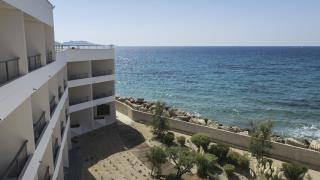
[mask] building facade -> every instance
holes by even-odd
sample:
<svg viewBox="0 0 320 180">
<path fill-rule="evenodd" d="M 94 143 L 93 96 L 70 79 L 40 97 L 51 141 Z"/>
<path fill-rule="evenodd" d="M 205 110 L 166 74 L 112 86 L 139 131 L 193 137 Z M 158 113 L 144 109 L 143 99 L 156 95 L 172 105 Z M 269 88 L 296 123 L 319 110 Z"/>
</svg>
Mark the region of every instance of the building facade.
<svg viewBox="0 0 320 180">
<path fill-rule="evenodd" d="M 0 146 L 0 179 L 18 179 L 31 180 L 64 179 L 69 166 L 69 157 L 68 153 L 71 147 L 71 137 L 79 135 L 108 124 L 114 121 L 115 114 L 114 101 L 114 49 L 110 46 L 89 47 L 81 46 L 74 47 L 60 46 L 55 49 L 53 17 L 53 6 L 48 0 L 30 0 L 26 1 L 8 0 L 1 0 L 0 5 Z"/>
</svg>

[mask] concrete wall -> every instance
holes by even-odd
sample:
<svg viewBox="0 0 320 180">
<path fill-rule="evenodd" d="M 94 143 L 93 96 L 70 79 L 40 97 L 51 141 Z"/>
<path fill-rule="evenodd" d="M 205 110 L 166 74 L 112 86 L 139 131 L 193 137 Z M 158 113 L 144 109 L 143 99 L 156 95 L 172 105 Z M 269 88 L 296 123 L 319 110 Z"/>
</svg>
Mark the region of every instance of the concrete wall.
<svg viewBox="0 0 320 180">
<path fill-rule="evenodd" d="M 44 65 L 46 64 L 46 54 L 45 35 L 44 24 L 42 23 L 31 20 L 25 20 L 25 27 L 27 50 L 27 56 L 33 56 L 39 54 L 41 54 L 41 64 Z"/>
<path fill-rule="evenodd" d="M 27 60 L 26 62 L 27 57 L 25 40 L 24 23 L 23 14 L 21 11 L 13 9 L 1 9 L 0 7 L 0 25 L 1 23 L 0 30 L 0 61 L 6 60 L 11 58 L 18 57 L 20 58 L 19 63 L 20 73 L 25 75 L 28 71 L 27 66 Z"/>
<path fill-rule="evenodd" d="M 84 61 L 99 60 L 114 59 L 114 49 L 112 48 L 110 49 L 71 49 L 64 51 L 65 53 L 66 59 L 69 61 L 67 62 L 78 61 Z"/>
<path fill-rule="evenodd" d="M 87 62 L 71 62 L 73 63 L 68 62 L 67 64 L 68 76 L 80 74 L 84 73 L 88 73 L 88 77 L 91 77 L 91 65 L 90 61 L 85 61 Z"/>
<path fill-rule="evenodd" d="M 0 142 L 1 146 L 0 151 L 0 174 L 2 174 L 5 169 L 13 159 L 16 154 L 24 141 L 28 139 L 28 151 L 30 154 L 34 152 L 35 147 L 33 131 L 31 108 L 31 102 L 30 98 L 16 108 L 14 112 L 10 115 L 1 123 L 0 130 Z"/>
<path fill-rule="evenodd" d="M 213 141 L 229 145 L 238 148 L 246 150 L 249 148 L 250 137 L 219 129 L 216 129 L 187 122 L 173 119 L 169 119 L 169 124 L 171 129 L 191 135 L 195 133 L 204 133 L 208 135 Z M 274 142 L 272 144 L 271 157 L 281 160 L 286 161 L 290 161 L 304 164 L 305 165 L 312 169 L 320 170 L 320 152 L 314 151 L 312 150 Z M 151 121 L 152 115 L 148 113 L 138 111 L 133 109 L 122 102 L 116 101 L 116 107 L 117 111 L 126 115 L 133 120 L 142 122 L 147 123 Z"/>
<path fill-rule="evenodd" d="M 114 61 L 112 60 L 96 60 L 92 61 L 92 72 L 97 71 L 101 71 L 112 70 L 113 73 L 114 71 Z"/>
<path fill-rule="evenodd" d="M 42 87 L 37 90 L 31 97 L 32 109 L 33 122 L 36 122 L 39 118 L 41 116 L 42 112 L 46 112 L 46 120 L 50 119 L 50 115 L 49 98 L 49 94 L 48 83 L 45 83 Z"/>
</svg>

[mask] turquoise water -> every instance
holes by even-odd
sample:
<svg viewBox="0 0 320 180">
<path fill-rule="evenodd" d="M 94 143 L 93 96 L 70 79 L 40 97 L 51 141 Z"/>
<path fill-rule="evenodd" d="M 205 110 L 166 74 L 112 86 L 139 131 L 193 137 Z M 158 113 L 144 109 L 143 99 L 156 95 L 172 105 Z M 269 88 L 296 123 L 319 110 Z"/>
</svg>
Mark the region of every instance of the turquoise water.
<svg viewBox="0 0 320 180">
<path fill-rule="evenodd" d="M 147 100 L 158 100 L 163 101 L 170 105 L 193 113 L 197 115 L 210 118 L 226 124 L 238 125 L 242 127 L 247 127 L 250 120 L 259 121 L 270 120 L 274 121 L 276 132 L 281 135 L 315 138 L 320 139 L 320 47 L 116 47 L 116 87 L 117 95 L 124 96 L 143 97 Z"/>
</svg>

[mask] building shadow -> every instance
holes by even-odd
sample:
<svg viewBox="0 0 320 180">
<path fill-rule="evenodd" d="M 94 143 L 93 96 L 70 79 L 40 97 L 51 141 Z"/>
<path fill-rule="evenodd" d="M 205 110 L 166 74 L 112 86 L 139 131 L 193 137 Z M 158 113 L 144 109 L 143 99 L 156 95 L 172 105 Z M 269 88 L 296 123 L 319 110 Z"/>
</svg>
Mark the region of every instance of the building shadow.
<svg viewBox="0 0 320 180">
<path fill-rule="evenodd" d="M 67 179 L 70 180 L 88 180 L 95 179 L 89 171 L 88 168 L 89 168 L 97 163 L 101 160 L 105 159 L 114 154 L 120 152 L 133 148 L 145 142 L 143 135 L 138 131 L 130 126 L 119 121 L 118 121 L 113 124 L 109 125 L 72 139 L 72 148 L 69 152 L 70 165 L 69 167 Z"/>
</svg>

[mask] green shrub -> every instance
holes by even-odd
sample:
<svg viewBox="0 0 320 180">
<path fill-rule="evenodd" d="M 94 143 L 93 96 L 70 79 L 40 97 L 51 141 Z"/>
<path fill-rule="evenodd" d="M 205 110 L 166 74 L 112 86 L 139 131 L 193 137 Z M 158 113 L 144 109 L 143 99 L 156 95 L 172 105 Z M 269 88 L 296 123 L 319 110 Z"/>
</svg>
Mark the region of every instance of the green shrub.
<svg viewBox="0 0 320 180">
<path fill-rule="evenodd" d="M 305 174 L 308 170 L 307 168 L 301 165 L 296 164 L 292 163 L 283 163 L 282 166 L 283 167 L 284 175 L 285 175 L 287 179 L 292 180 L 301 180 L 303 179 Z"/>
<path fill-rule="evenodd" d="M 227 155 L 227 162 L 230 164 L 232 164 L 242 169 L 248 169 L 250 164 L 250 160 L 248 156 L 249 155 L 242 155 L 239 153 L 231 151 L 229 151 L 229 153 Z"/>
<path fill-rule="evenodd" d="M 197 168 L 197 172 L 198 176 L 202 178 L 206 178 L 209 174 L 209 170 L 214 166 L 217 160 L 217 157 L 215 155 L 209 154 L 199 154 L 201 153 L 197 154 L 196 160 Z"/>
<path fill-rule="evenodd" d="M 198 148 L 198 152 L 200 149 L 201 146 L 205 152 L 206 150 L 207 152 L 208 146 L 210 143 L 210 139 L 207 135 L 199 133 L 192 135 L 191 140 L 191 142 L 197 146 Z"/>
<path fill-rule="evenodd" d="M 208 152 L 217 156 L 218 157 L 218 161 L 221 162 L 227 161 L 226 160 L 226 158 L 230 148 L 228 148 L 230 147 L 222 144 L 213 144 L 209 146 Z"/>
<path fill-rule="evenodd" d="M 223 168 L 225 172 L 227 175 L 227 176 L 231 176 L 235 170 L 235 166 L 231 164 L 227 164 L 223 166 Z"/>
<path fill-rule="evenodd" d="M 162 139 L 163 143 L 170 146 L 171 144 L 172 146 L 175 136 L 174 138 L 174 133 L 170 132 L 167 132 Z"/>
<path fill-rule="evenodd" d="M 186 138 L 183 136 L 179 136 L 176 138 L 178 143 L 182 146 L 186 146 L 185 145 Z"/>
<path fill-rule="evenodd" d="M 237 162 L 238 166 L 242 169 L 249 169 L 250 163 L 250 159 L 248 155 L 246 154 L 244 155 L 240 155 L 237 160 Z"/>
<path fill-rule="evenodd" d="M 239 153 L 233 151 L 229 151 L 227 155 L 227 161 L 229 164 L 238 165 L 238 159 L 240 155 Z"/>
</svg>

